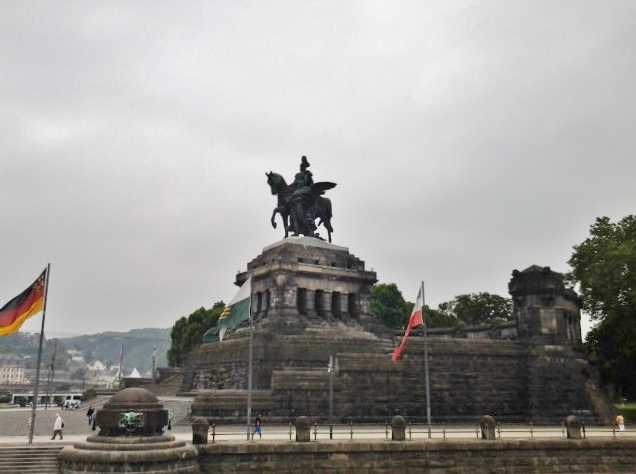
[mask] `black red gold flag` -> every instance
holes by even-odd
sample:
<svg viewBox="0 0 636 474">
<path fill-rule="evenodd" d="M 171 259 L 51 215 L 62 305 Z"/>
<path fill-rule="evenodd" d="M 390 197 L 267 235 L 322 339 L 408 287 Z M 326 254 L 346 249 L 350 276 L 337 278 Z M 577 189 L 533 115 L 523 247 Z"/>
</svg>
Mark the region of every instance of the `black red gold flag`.
<svg viewBox="0 0 636 474">
<path fill-rule="evenodd" d="M 10 335 L 18 331 L 25 320 L 42 311 L 44 307 L 46 275 L 46 269 L 38 278 L 35 282 L 19 295 L 12 299 L 0 309 L 0 336 Z"/>
</svg>

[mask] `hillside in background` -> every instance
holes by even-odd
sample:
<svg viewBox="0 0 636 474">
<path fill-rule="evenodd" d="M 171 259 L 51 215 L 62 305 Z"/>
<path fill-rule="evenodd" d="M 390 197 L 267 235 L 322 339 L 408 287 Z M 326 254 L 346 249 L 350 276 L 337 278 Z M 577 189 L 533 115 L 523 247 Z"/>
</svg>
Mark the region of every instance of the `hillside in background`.
<svg viewBox="0 0 636 474">
<path fill-rule="evenodd" d="M 98 360 L 107 365 L 116 365 L 123 343 L 123 359 L 124 373 L 128 373 L 135 366 L 142 375 L 151 371 L 152 366 L 153 348 L 157 349 L 157 367 L 167 367 L 167 352 L 170 346 L 170 329 L 145 328 L 133 330 L 125 333 L 115 332 L 107 332 L 61 339 L 58 340 L 58 348 L 61 343 L 67 349 L 74 349 L 84 354 L 84 359 L 88 363 Z"/>
<path fill-rule="evenodd" d="M 76 351 L 82 354 L 85 363 L 89 364 L 100 361 L 106 365 L 116 365 L 123 345 L 123 361 L 124 373 L 129 373 L 135 366 L 143 376 L 151 371 L 152 366 L 153 348 L 157 350 L 157 367 L 167 367 L 167 353 L 171 342 L 170 335 L 171 329 L 146 328 L 133 330 L 126 332 L 107 332 L 90 335 L 85 335 L 67 338 L 47 339 L 43 347 L 42 368 L 52 361 L 53 349 L 56 344 L 55 365 L 57 369 L 65 370 L 67 365 L 74 365 L 67 350 Z M 24 357 L 27 361 L 27 366 L 33 367 L 36 362 L 39 339 L 39 334 L 32 334 L 19 332 L 9 336 L 0 337 L 0 354 L 15 354 Z"/>
</svg>

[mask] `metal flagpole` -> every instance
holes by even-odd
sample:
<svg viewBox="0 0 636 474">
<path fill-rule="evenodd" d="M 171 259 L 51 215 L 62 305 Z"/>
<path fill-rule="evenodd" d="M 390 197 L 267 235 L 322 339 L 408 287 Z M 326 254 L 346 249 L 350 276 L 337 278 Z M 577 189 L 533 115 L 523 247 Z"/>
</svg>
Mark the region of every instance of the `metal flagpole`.
<svg viewBox="0 0 636 474">
<path fill-rule="evenodd" d="M 57 346 L 57 339 L 53 339 L 53 351 L 51 359 L 49 366 L 47 381 L 46 395 L 45 404 L 45 410 L 48 410 L 49 401 L 51 393 L 50 388 L 53 378 L 54 380 L 55 368 L 55 362 Z"/>
<path fill-rule="evenodd" d="M 155 377 L 156 367 L 157 351 L 156 347 L 153 347 L 152 363 L 151 384 L 152 391 L 154 394 L 155 384 Z"/>
<path fill-rule="evenodd" d="M 424 281 L 421 282 L 422 302 L 422 309 L 421 307 L 423 321 L 424 325 L 424 346 L 425 368 L 425 379 L 426 401 L 426 409 L 427 421 L 429 436 L 430 438 L 431 420 L 430 388 L 429 379 L 429 367 L 428 346 L 427 327 L 424 310 L 425 304 Z"/>
<path fill-rule="evenodd" d="M 122 342 L 121 344 L 120 353 L 118 361 L 119 365 L 118 376 L 118 389 L 121 390 L 122 388 L 122 380 L 123 360 L 123 350 L 124 346 Z"/>
<path fill-rule="evenodd" d="M 29 444 L 32 444 L 35 426 L 36 408 L 37 406 L 38 390 L 40 371 L 40 367 L 42 354 L 42 349 L 44 337 L 45 318 L 48 293 L 48 289 L 50 270 L 50 263 L 48 263 L 46 271 L 44 301 L 42 315 L 42 320 L 37 360 L 36 375 L 33 397 L 33 402 L 30 421 L 29 434 Z"/>
<path fill-rule="evenodd" d="M 330 355 L 329 360 L 328 373 L 329 371 L 329 433 L 330 439 L 333 439 L 333 380 L 334 364 L 333 357 L 334 356 Z"/>
<path fill-rule="evenodd" d="M 250 442 L 251 426 L 252 395 L 252 376 L 253 354 L 253 337 L 254 327 L 253 320 L 251 314 L 251 284 L 250 286 L 250 292 L 249 315 L 249 339 L 248 362 L 248 382 L 247 405 L 247 441 Z"/>
</svg>

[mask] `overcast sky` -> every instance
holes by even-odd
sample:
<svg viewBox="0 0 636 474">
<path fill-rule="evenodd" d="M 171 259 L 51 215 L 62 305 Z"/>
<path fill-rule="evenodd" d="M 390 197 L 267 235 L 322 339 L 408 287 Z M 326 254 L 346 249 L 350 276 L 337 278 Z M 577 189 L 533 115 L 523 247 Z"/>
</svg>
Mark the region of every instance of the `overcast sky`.
<svg viewBox="0 0 636 474">
<path fill-rule="evenodd" d="M 382 283 L 396 283 L 407 301 L 414 301 L 421 280 L 425 281 L 426 303 L 434 307 L 461 294 L 487 292 L 505 296 L 512 271 L 536 264 L 566 273 L 573 246 L 584 241 L 596 217 L 609 216 L 614 222 L 634 212 L 636 195 L 636 1 L 457 1 L 62 1 L 49 2 L 0 0 L 0 306 L 22 291 L 51 263 L 46 332 L 51 337 L 150 327 L 171 327 L 178 318 L 221 300 L 228 303 L 236 293 L 235 276 L 266 247 L 284 237 L 269 221 L 275 202 L 264 173 L 275 170 L 291 182 L 304 154 L 308 157 L 315 180 L 339 184 L 327 193 L 333 204 L 333 242 L 365 261 Z M 39 331 L 39 315 L 22 327 Z"/>
</svg>

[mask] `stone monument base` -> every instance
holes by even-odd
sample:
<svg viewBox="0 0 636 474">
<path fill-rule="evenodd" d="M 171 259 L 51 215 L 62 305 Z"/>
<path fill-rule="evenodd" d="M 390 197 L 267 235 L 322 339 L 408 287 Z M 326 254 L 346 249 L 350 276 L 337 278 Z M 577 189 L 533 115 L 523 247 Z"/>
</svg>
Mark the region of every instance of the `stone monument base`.
<svg viewBox="0 0 636 474">
<path fill-rule="evenodd" d="M 75 443 L 73 447 L 67 446 L 61 451 L 59 457 L 61 473 L 66 474 L 87 473 L 150 472 L 159 474 L 164 473 L 199 474 L 198 453 L 196 447 L 192 445 L 188 445 L 183 441 L 175 441 L 175 436 L 129 437 L 89 436 L 86 442 Z"/>
</svg>

